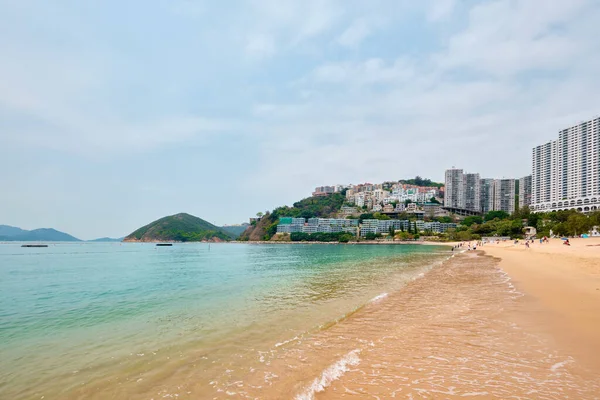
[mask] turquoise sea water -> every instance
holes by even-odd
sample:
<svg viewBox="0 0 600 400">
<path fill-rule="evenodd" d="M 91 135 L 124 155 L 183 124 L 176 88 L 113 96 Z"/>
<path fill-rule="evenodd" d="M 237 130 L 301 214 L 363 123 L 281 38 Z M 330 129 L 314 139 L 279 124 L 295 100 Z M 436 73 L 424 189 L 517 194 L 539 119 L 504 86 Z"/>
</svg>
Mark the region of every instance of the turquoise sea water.
<svg viewBox="0 0 600 400">
<path fill-rule="evenodd" d="M 93 244 L 52 244 L 47 248 L 21 248 L 19 244 L 0 244 L 0 392 L 3 398 L 86 398 L 97 397 L 145 398 L 170 384 L 168 379 L 186 379 L 182 372 L 203 367 L 207 381 L 220 373 L 219 368 L 300 334 L 309 334 L 346 315 L 378 295 L 401 288 L 407 281 L 450 254 L 446 248 L 438 246 L 370 246 L 210 244 L 181 244 L 160 248 L 150 244 L 97 243 Z"/>
</svg>

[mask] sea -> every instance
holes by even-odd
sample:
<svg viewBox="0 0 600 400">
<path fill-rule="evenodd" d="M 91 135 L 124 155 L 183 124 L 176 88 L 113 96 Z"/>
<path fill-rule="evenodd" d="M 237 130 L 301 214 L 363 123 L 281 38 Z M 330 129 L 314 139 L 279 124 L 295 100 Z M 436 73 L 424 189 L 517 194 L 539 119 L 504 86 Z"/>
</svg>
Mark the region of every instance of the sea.
<svg viewBox="0 0 600 400">
<path fill-rule="evenodd" d="M 327 333 L 358 314 L 373 310 L 452 256 L 451 247 L 415 245 L 237 244 L 178 243 L 169 248 L 143 243 L 55 243 L 46 248 L 22 248 L 19 243 L 0 244 L 0 398 L 5 399 L 115 399 L 312 398 L 358 361 L 360 348 L 337 349 Z M 366 341 L 358 347 L 371 345 Z"/>
</svg>

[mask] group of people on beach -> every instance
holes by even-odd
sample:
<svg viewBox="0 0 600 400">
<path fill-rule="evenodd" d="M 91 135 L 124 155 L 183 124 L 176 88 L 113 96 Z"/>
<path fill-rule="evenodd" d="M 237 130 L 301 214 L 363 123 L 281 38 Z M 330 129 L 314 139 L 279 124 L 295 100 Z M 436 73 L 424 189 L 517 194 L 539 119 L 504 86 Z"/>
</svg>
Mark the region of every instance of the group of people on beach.
<svg viewBox="0 0 600 400">
<path fill-rule="evenodd" d="M 468 242 L 466 243 L 468 252 L 469 251 L 478 249 L 477 248 L 477 246 L 483 246 L 483 242 L 482 241 L 478 241 L 472 245 L 471 246 L 471 242 Z M 451 251 L 454 252 L 454 250 L 459 248 L 463 248 L 465 244 L 465 242 L 462 242 L 458 244 L 453 246 Z"/>
<path fill-rule="evenodd" d="M 457 249 L 467 247 L 467 251 L 476 250 L 478 246 L 483 246 L 487 241 L 478 241 L 473 244 L 470 242 L 462 242 L 453 246 L 451 251 L 453 252 Z M 524 245 L 528 248 L 535 243 L 536 239 L 532 237 L 525 240 Z M 544 236 L 538 239 L 540 244 L 549 243 L 549 238 L 546 236 Z M 494 240 L 487 242 L 493 244 L 499 244 L 501 240 Z M 564 245 L 570 246 L 569 240 L 567 239 L 563 241 Z M 520 244 L 519 239 L 515 239 L 514 244 L 516 245 Z M 501 241 L 506 242 L 506 238 Z"/>
<path fill-rule="evenodd" d="M 535 239 L 533 238 L 529 238 L 531 239 L 526 239 L 525 244 L 525 245 L 528 249 L 530 246 L 531 245 L 535 243 Z M 539 238 L 539 243 L 541 244 L 545 243 L 549 243 L 549 240 L 547 236 L 546 236 Z M 515 244 L 518 244 L 518 240 L 517 241 L 516 239 Z M 568 245 L 571 245 L 567 243 L 565 243 Z"/>
</svg>

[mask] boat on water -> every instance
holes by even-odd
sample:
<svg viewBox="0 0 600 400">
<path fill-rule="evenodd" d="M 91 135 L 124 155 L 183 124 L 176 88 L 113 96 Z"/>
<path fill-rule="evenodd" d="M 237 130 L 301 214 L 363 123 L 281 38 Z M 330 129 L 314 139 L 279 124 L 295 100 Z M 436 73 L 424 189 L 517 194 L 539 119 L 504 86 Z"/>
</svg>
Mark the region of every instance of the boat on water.
<svg viewBox="0 0 600 400">
<path fill-rule="evenodd" d="M 174 244 L 170 243 L 157 243 L 156 246 L 171 246 Z"/>
<path fill-rule="evenodd" d="M 24 244 L 20 246 L 22 247 L 26 247 L 39 248 L 44 248 L 49 246 L 46 244 Z"/>
</svg>

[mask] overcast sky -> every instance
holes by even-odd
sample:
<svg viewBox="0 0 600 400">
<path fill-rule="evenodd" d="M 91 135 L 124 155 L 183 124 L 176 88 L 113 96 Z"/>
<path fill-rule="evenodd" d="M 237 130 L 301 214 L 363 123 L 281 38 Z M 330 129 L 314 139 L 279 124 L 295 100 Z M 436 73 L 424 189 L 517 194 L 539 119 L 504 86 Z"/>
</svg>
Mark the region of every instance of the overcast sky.
<svg viewBox="0 0 600 400">
<path fill-rule="evenodd" d="M 307 197 L 316 185 L 384 181 L 421 176 L 443 181 L 444 169 L 454 166 L 489 177 L 519 177 L 530 173 L 531 147 L 556 138 L 559 130 L 600 114 L 600 2 L 596 0 L 508 0 L 502 1 L 414 0 L 258 0 L 222 1 L 184 0 L 102 1 L 0 0 L 0 223 L 26 228 L 53 227 L 84 239 L 105 236 L 123 236 L 156 218 L 186 211 L 217 224 L 240 223 L 256 213 Z"/>
</svg>

